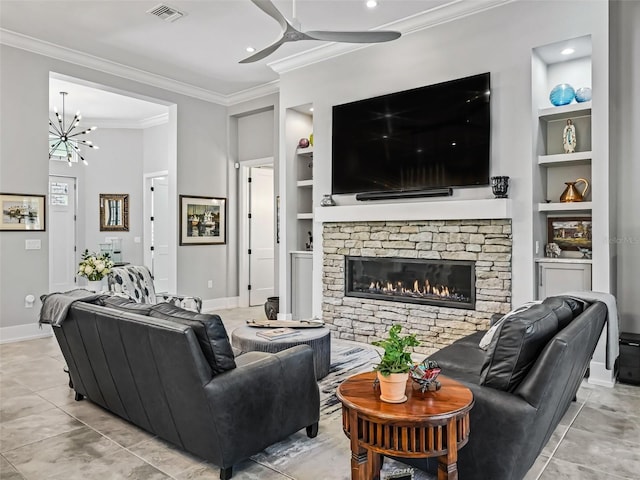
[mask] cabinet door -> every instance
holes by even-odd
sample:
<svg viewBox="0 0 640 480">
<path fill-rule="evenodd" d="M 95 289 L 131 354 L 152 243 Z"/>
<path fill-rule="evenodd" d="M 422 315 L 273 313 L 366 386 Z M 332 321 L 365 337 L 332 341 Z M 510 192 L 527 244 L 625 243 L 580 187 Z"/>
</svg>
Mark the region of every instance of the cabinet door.
<svg viewBox="0 0 640 480">
<path fill-rule="evenodd" d="M 291 270 L 292 316 L 292 320 L 310 319 L 312 315 L 312 266 L 313 262 L 311 252 L 293 252 L 291 255 Z"/>
<path fill-rule="evenodd" d="M 538 299 L 542 300 L 547 297 L 561 294 L 570 291 L 586 291 L 591 290 L 591 264 L 575 264 L 544 262 L 540 262 L 538 268 Z"/>
</svg>

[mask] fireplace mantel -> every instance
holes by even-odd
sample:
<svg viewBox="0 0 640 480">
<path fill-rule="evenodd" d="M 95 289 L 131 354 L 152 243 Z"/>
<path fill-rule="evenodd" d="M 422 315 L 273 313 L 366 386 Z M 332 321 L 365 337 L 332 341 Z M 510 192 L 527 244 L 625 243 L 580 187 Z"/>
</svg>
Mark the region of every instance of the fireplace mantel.
<svg viewBox="0 0 640 480">
<path fill-rule="evenodd" d="M 314 220 L 320 222 L 399 221 L 438 220 L 504 219 L 512 219 L 512 203 L 510 199 L 475 199 L 471 200 L 460 200 L 382 203 L 373 202 L 364 204 L 315 208 Z"/>
</svg>

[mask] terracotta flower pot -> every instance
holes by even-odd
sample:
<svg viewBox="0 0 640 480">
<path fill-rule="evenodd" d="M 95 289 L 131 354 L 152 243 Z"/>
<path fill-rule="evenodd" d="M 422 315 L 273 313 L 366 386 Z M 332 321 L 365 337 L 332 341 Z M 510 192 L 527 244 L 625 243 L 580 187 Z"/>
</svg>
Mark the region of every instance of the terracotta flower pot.
<svg viewBox="0 0 640 480">
<path fill-rule="evenodd" d="M 377 377 L 379 381 L 381 393 L 379 398 L 383 401 L 389 403 L 404 403 L 407 399 L 405 393 L 408 377 L 408 373 L 394 373 L 387 376 L 382 375 L 380 372 L 377 372 Z"/>
</svg>

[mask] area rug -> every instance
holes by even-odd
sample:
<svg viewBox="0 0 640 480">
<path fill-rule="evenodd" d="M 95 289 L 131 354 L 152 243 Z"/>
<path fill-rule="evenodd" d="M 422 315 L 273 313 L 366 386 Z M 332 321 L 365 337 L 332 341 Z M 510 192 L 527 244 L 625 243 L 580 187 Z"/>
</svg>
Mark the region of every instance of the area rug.
<svg viewBox="0 0 640 480">
<path fill-rule="evenodd" d="M 341 405 L 336 396 L 336 390 L 339 384 L 347 378 L 357 373 L 371 370 L 380 357 L 372 347 L 332 339 L 332 347 L 331 364 L 329 374 L 319 381 L 320 395 L 320 419 L 318 436 L 310 440 L 303 430 L 255 455 L 251 459 L 256 462 L 294 480 L 351 480 L 350 466 L 351 457 L 349 441 L 342 429 Z M 407 469 L 408 465 L 385 458 L 380 480 L 385 479 L 393 473 Z M 415 469 L 414 480 L 431 480 L 435 477 Z"/>
</svg>

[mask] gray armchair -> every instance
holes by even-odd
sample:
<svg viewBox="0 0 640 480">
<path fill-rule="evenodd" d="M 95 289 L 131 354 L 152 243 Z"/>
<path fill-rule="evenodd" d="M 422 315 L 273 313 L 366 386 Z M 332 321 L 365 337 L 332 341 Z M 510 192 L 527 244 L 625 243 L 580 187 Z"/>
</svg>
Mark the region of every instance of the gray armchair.
<svg viewBox="0 0 640 480">
<path fill-rule="evenodd" d="M 153 279 L 149 270 L 146 266 L 130 266 L 114 267 L 108 277 L 108 281 L 109 291 L 119 295 L 123 295 L 138 303 L 149 304 L 154 304 L 162 302 L 170 303 L 184 309 L 201 313 L 202 303 L 201 297 L 187 296 L 163 293 L 156 293 L 154 286 Z"/>
</svg>

